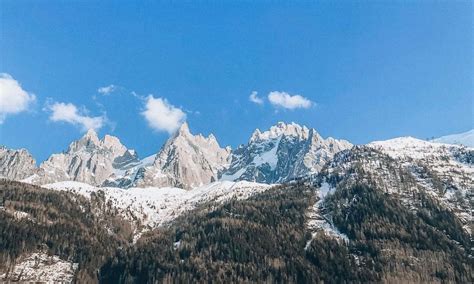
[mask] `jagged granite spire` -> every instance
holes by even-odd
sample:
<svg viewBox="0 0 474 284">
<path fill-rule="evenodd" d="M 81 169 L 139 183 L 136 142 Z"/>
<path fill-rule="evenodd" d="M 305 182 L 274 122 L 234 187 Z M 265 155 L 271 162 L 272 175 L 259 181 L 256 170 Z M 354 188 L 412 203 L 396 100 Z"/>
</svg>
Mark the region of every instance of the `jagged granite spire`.
<svg viewBox="0 0 474 284">
<path fill-rule="evenodd" d="M 21 149 L 17 150 L 9 149 L 3 146 L 0 146 L 0 178 L 4 178 L 14 180 L 20 180 L 32 175 L 36 172 L 36 162 L 29 152 L 25 149 Z"/>
<path fill-rule="evenodd" d="M 309 129 L 305 126 L 301 126 L 293 122 L 288 124 L 284 122 L 279 122 L 268 130 L 262 133 L 258 128 L 253 133 L 249 141 L 249 142 L 253 142 L 277 138 L 283 135 L 297 137 L 301 139 L 307 139 L 309 134 Z"/>
<path fill-rule="evenodd" d="M 293 122 L 288 124 L 283 122 L 279 122 L 268 130 L 262 132 L 257 128 L 253 133 L 247 145 L 242 146 L 232 152 L 231 163 L 230 167 L 220 173 L 220 177 L 225 180 L 244 180 L 261 182 L 266 183 L 279 183 L 310 174 L 317 173 L 323 166 L 328 161 L 338 152 L 352 147 L 352 144 L 344 140 L 337 140 L 332 138 L 324 139 L 313 129 L 309 129 L 305 126 L 301 126 Z"/>
<path fill-rule="evenodd" d="M 32 178 L 32 181 L 40 184 L 68 180 L 79 181 L 95 185 L 101 185 L 105 180 L 128 167 L 132 164 L 139 162 L 134 150 L 128 150 L 120 141 L 117 137 L 106 135 L 101 141 L 98 137 L 97 133 L 91 128 L 85 135 L 70 144 L 66 152 L 58 154 L 54 154 L 47 160 L 41 164 L 37 177 Z"/>
<path fill-rule="evenodd" d="M 174 186 L 188 189 L 209 183 L 217 180 L 218 172 L 224 169 L 228 164 L 228 160 L 230 153 L 230 148 L 221 148 L 215 137 L 211 133 L 207 138 L 200 134 L 194 135 L 190 132 L 188 124 L 184 122 L 174 135 L 170 137 L 158 153 L 152 167 L 145 168 L 136 183 L 138 186 Z"/>
</svg>

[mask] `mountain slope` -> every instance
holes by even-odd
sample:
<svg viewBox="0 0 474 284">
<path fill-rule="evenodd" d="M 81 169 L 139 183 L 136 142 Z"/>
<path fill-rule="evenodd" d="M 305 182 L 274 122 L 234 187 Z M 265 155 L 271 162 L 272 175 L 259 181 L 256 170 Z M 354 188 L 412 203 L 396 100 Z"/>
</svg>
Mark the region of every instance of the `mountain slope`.
<svg viewBox="0 0 474 284">
<path fill-rule="evenodd" d="M 123 169 L 117 169 L 103 182 L 101 186 L 107 187 L 111 187 L 128 188 L 134 186 L 135 184 L 140 178 L 144 174 L 145 169 L 152 166 L 156 158 L 156 154 L 144 158 L 134 163 L 130 163 L 129 166 Z"/>
<path fill-rule="evenodd" d="M 350 260 L 347 248 L 330 239 L 321 238 L 321 245 L 315 245 L 315 249 L 307 252 L 303 249 L 308 237 L 304 228 L 304 212 L 311 202 L 311 190 L 307 187 L 271 189 L 248 200 L 235 201 L 216 207 L 210 207 L 206 210 L 196 210 L 182 217 L 171 228 L 163 228 L 144 236 L 136 246 L 117 253 L 113 261 L 109 261 L 100 269 L 100 279 L 104 282 L 123 283 L 127 282 L 136 283 L 176 281 L 181 282 L 201 282 L 216 281 L 228 283 L 243 282 L 286 282 L 315 283 L 322 280 L 356 279 L 355 262 Z M 329 247 L 333 248 L 332 257 L 320 253 Z M 326 266 L 317 265 L 318 260 Z"/>
<path fill-rule="evenodd" d="M 416 164 L 412 159 L 406 159 L 407 145 L 417 146 L 416 154 L 424 155 L 419 147 L 438 147 L 431 143 L 425 144 L 411 138 L 401 138 L 396 145 L 406 145 L 392 153 L 399 155 L 396 159 L 382 152 L 395 141 L 387 141 L 367 146 L 358 146 L 338 154 L 321 172 L 316 180 L 316 184 L 320 187 L 318 195 L 323 197 L 311 207 L 308 226 L 314 236 L 319 232 L 324 232 L 336 239 L 347 240 L 356 247 L 370 248 L 370 252 L 362 253 L 355 251 L 359 263 L 376 264 L 375 269 L 384 273 L 387 281 L 404 282 L 413 280 L 425 282 L 441 281 L 468 282 L 472 281 L 472 270 L 473 264 L 471 247 L 473 242 L 470 233 L 473 227 L 472 211 L 473 182 L 465 188 L 456 188 L 458 198 L 448 198 L 442 186 L 449 186 L 451 180 L 442 181 L 433 170 L 420 178 L 411 171 Z M 428 187 L 426 181 L 440 179 L 439 187 Z M 455 150 L 466 149 L 457 146 Z M 472 162 L 464 166 L 472 166 Z M 446 156 L 439 159 L 445 160 Z"/>
<path fill-rule="evenodd" d="M 344 140 L 337 140 L 332 138 L 324 139 L 314 130 L 294 123 L 288 124 L 281 122 L 262 133 L 257 129 L 252 135 L 247 145 L 243 145 L 236 149 L 232 153 L 232 160 L 228 169 L 224 170 L 221 174 L 222 180 L 243 180 L 254 181 L 264 183 L 282 183 L 303 176 L 316 173 L 322 168 L 324 164 L 332 158 L 334 154 L 342 150 L 352 147 L 352 144 Z"/>
<path fill-rule="evenodd" d="M 367 146 L 382 152 L 395 160 L 394 163 L 402 167 L 415 181 L 417 186 L 441 202 L 456 214 L 465 225 L 466 230 L 472 231 L 474 201 L 474 149 L 455 145 L 447 145 L 428 142 L 409 137 L 403 137 L 384 141 L 371 143 Z M 387 177 L 379 181 L 379 185 L 386 183 Z M 371 163 L 365 163 L 365 167 L 370 167 Z"/>
<path fill-rule="evenodd" d="M 109 187 L 95 187 L 87 184 L 76 182 L 67 181 L 44 185 L 44 187 L 53 190 L 81 195 L 93 203 L 97 195 L 101 197 L 101 203 L 107 204 L 113 212 L 123 220 L 129 223 L 133 232 L 133 239 L 136 240 L 145 232 L 155 229 L 161 226 L 165 226 L 172 222 L 181 215 L 208 202 L 213 202 L 219 204 L 230 199 L 245 199 L 253 195 L 271 188 L 269 185 L 243 181 L 237 182 L 216 182 L 191 190 L 185 190 L 180 188 L 166 187 L 129 188 L 125 189 Z M 96 214 L 100 217 L 102 213 L 100 211 Z"/>
<path fill-rule="evenodd" d="M 50 281 L 55 282 L 74 278 L 80 282 L 86 282 L 90 283 L 96 281 L 96 270 L 117 248 L 126 244 L 129 237 L 126 229 L 127 225 L 120 220 L 102 214 L 104 218 L 98 218 L 94 212 L 101 206 L 96 202 L 90 202 L 80 196 L 67 192 L 58 192 L 44 189 L 33 185 L 0 179 L 0 281 Z M 46 274 L 37 274 L 42 272 Z"/>
<path fill-rule="evenodd" d="M 394 198 L 377 189 L 359 186 L 340 188 L 324 202 L 333 213 L 335 224 L 349 236 L 347 242 L 338 240 L 321 231 L 312 236 L 306 226 L 309 221 L 305 214 L 317 199 L 318 188 L 296 184 L 289 186 L 281 186 L 264 192 L 245 200 L 232 200 L 224 205 L 200 208 L 181 217 L 169 228 L 160 228 L 144 236 L 135 246 L 120 251 L 100 269 L 100 278 L 103 282 L 126 283 L 165 282 L 170 280 L 185 282 L 195 281 L 202 282 L 212 281 L 233 282 L 282 282 L 305 283 L 330 282 L 379 282 L 383 281 L 402 282 L 418 281 L 433 282 L 448 281 L 467 282 L 472 281 L 472 261 L 467 254 L 466 241 L 468 236 L 456 222 L 451 223 L 438 220 L 439 215 L 415 215 Z M 447 220 L 456 220 L 455 216 L 433 205 L 424 207 L 428 210 L 439 210 Z M 357 206 L 334 208 L 343 202 L 357 198 Z M 453 241 L 450 234 L 457 231 L 461 245 Z M 346 221 L 349 213 L 351 222 Z"/>
<path fill-rule="evenodd" d="M 440 143 L 449 144 L 463 145 L 469 147 L 474 147 L 474 129 L 471 130 L 463 133 L 448 135 L 433 139 L 432 142 Z"/>
</svg>

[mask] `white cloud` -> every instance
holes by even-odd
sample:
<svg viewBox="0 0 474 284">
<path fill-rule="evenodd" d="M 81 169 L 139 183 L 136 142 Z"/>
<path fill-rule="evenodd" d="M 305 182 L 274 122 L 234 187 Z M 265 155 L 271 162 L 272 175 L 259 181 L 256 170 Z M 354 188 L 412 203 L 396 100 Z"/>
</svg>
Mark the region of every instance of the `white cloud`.
<svg viewBox="0 0 474 284">
<path fill-rule="evenodd" d="M 276 107 L 280 107 L 291 110 L 299 108 L 310 108 L 314 103 L 308 99 L 299 95 L 291 95 L 285 92 L 283 92 L 273 91 L 268 94 L 268 99 L 272 105 Z"/>
<path fill-rule="evenodd" d="M 103 95 L 108 95 L 115 91 L 117 88 L 117 86 L 116 86 L 112 84 L 110 85 L 98 88 L 97 92 Z"/>
<path fill-rule="evenodd" d="M 145 99 L 145 98 L 139 95 L 134 91 L 131 91 L 130 93 L 133 97 L 141 99 Z"/>
<path fill-rule="evenodd" d="M 263 105 L 264 103 L 263 99 L 257 96 L 258 93 L 255 91 L 254 91 L 250 94 L 249 99 L 250 101 L 256 104 Z"/>
<path fill-rule="evenodd" d="M 36 99 L 34 94 L 29 93 L 22 88 L 18 81 L 8 74 L 4 73 L 0 73 L 0 124 L 3 123 L 7 115 L 19 113 L 27 110 L 28 108 Z"/>
<path fill-rule="evenodd" d="M 87 110 L 85 109 L 81 111 L 72 103 L 60 103 L 56 102 L 52 104 L 47 106 L 47 110 L 51 111 L 50 120 L 56 122 L 65 122 L 70 124 L 75 125 L 80 127 L 82 131 L 87 131 L 88 129 L 92 129 L 97 130 L 103 127 L 107 121 L 106 115 L 93 117 L 87 115 Z"/>
<path fill-rule="evenodd" d="M 151 128 L 157 131 L 165 131 L 171 134 L 179 128 L 181 124 L 185 121 L 186 115 L 181 109 L 174 106 L 169 103 L 166 99 L 162 98 L 155 98 L 150 94 L 146 99 L 145 110 L 141 113 L 145 118 Z"/>
</svg>

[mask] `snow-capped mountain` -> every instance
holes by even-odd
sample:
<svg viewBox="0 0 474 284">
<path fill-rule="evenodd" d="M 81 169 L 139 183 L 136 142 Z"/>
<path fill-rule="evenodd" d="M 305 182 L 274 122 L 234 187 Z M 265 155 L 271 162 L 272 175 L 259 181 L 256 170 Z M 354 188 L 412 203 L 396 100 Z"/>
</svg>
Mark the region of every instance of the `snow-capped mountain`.
<svg viewBox="0 0 474 284">
<path fill-rule="evenodd" d="M 462 146 L 433 143 L 410 137 L 401 137 L 389 140 L 372 142 L 366 145 L 356 146 L 349 150 L 343 151 L 335 155 L 332 161 L 326 164 L 319 174 L 310 180 L 320 185 L 316 193 L 318 201 L 308 209 L 308 228 L 314 236 L 319 232 L 323 231 L 328 235 L 341 240 L 348 241 L 347 236 L 341 232 L 333 222 L 333 216 L 336 212 L 331 212 L 326 200 L 338 192 L 338 196 L 343 195 L 341 191 L 346 191 L 358 185 L 366 185 L 382 193 L 394 198 L 416 215 L 420 211 L 426 212 L 426 208 L 430 203 L 427 198 L 431 199 L 455 215 L 466 232 L 470 234 L 474 227 L 473 209 L 474 191 L 474 149 Z M 350 207 L 355 207 L 361 197 L 356 195 L 350 198 L 333 200 L 339 207 L 351 211 Z"/>
<path fill-rule="evenodd" d="M 295 124 L 279 123 L 264 132 L 255 130 L 247 144 L 233 150 L 220 147 L 214 136 L 192 135 L 186 123 L 174 134 L 156 154 L 140 160 L 133 150 L 128 150 L 116 137 L 106 136 L 101 141 L 93 130 L 71 144 L 67 152 L 53 155 L 37 169 L 26 150 L 15 151 L 2 148 L 0 152 L 0 168 L 8 179 L 21 179 L 28 182 L 41 182 L 43 187 L 0 179 L 0 212 L 6 225 L 16 229 L 10 232 L 35 232 L 30 239 L 37 243 L 29 248 L 11 241 L 12 247 L 5 251 L 21 251 L 10 267 L 0 271 L 0 279 L 46 280 L 65 281 L 83 276 L 84 257 L 73 257 L 85 244 L 92 248 L 88 255 L 96 255 L 96 248 L 102 248 L 103 257 L 92 258 L 96 263 L 88 263 L 92 276 L 111 267 L 103 262 L 125 256 L 124 263 L 132 263 L 125 251 L 138 250 L 143 253 L 154 246 L 161 253 L 165 247 L 180 261 L 192 250 L 193 256 L 201 250 L 197 236 L 203 236 L 210 248 L 222 243 L 215 238 L 223 236 L 234 244 L 242 244 L 239 233 L 252 231 L 265 235 L 261 229 L 273 224 L 287 224 L 275 235 L 290 234 L 284 241 L 273 240 L 269 247 L 296 243 L 290 261 L 298 254 L 303 259 L 314 252 L 346 251 L 340 260 L 353 260 L 354 268 L 373 271 L 373 263 L 383 263 L 389 272 L 394 268 L 386 263 L 396 263 L 401 267 L 422 267 L 419 275 L 425 275 L 426 266 L 419 266 L 427 260 L 443 256 L 441 265 L 461 256 L 462 265 L 472 258 L 470 234 L 474 228 L 474 148 L 429 142 L 409 137 L 404 137 L 355 146 L 344 140 L 324 139 L 313 129 Z M 46 248 L 49 256 L 36 248 L 45 241 L 47 235 L 54 245 Z M 173 233 L 167 242 L 153 242 L 153 237 Z M 74 250 L 65 256 L 59 249 L 72 243 Z M 13 240 L 28 233 L 5 233 L 9 240 Z M 138 256 L 138 263 L 148 263 L 155 259 Z M 248 251 L 260 251 L 261 247 L 251 242 Z M 472 282 L 460 271 L 459 282 Z M 363 246 L 376 251 L 381 258 L 374 261 L 374 255 Z M 71 241 L 63 239 L 64 231 L 70 231 Z M 180 230 L 187 226 L 198 226 L 192 230 Z M 428 265 L 434 275 L 438 268 Z M 253 240 L 254 233 L 245 239 Z M 271 184 L 290 182 L 282 185 Z"/>
<path fill-rule="evenodd" d="M 207 137 L 191 134 L 188 124 L 184 123 L 176 133 L 170 137 L 157 154 L 139 160 L 134 150 L 127 149 L 118 138 L 106 135 L 101 141 L 93 130 L 89 130 L 82 138 L 71 143 L 67 151 L 59 154 L 54 154 L 37 168 L 34 160 L 26 150 L 9 150 L 4 147 L 0 149 L 0 177 L 39 184 L 52 183 L 62 181 L 79 181 L 96 186 L 119 187 L 175 187 L 187 189 L 196 188 L 219 180 L 236 181 L 243 180 L 270 184 L 287 182 L 297 178 L 317 174 L 337 153 L 352 148 L 352 144 L 346 141 L 329 138 L 325 139 L 315 130 L 293 123 L 288 124 L 280 122 L 266 131 L 255 130 L 246 145 L 242 145 L 231 151 L 230 147 L 222 148 L 212 134 Z M 419 176 L 423 176 L 426 171 L 434 172 L 441 181 L 453 188 L 462 189 L 472 186 L 474 173 L 472 169 L 473 150 L 465 147 L 423 141 L 413 138 L 397 138 L 390 140 L 371 143 L 367 146 L 379 150 L 397 160 Z"/>
<path fill-rule="evenodd" d="M 278 183 L 287 181 L 307 175 L 317 173 L 324 165 L 328 161 L 337 153 L 343 150 L 351 148 L 352 144 L 344 140 L 337 140 L 330 137 L 325 139 L 320 136 L 315 129 L 309 129 L 305 126 L 301 126 L 295 123 L 287 124 L 280 122 L 276 125 L 271 127 L 268 131 L 262 132 L 258 129 L 254 131 L 247 145 L 242 145 L 232 152 L 232 159 L 230 167 L 221 173 L 222 180 L 245 180 L 266 183 Z"/>
<path fill-rule="evenodd" d="M 189 130 L 188 124 L 184 123 L 172 138 L 169 139 L 157 155 L 153 166 L 160 168 L 162 173 L 172 176 L 176 181 L 175 186 L 186 188 L 190 188 L 207 184 L 216 181 L 218 172 L 228 166 L 228 159 L 231 151 L 230 148 L 221 148 L 213 134 L 205 137 L 200 134 L 196 135 L 192 135 Z"/>
<path fill-rule="evenodd" d="M 127 149 L 120 141 L 117 137 L 106 135 L 101 141 L 98 137 L 96 132 L 91 129 L 80 139 L 71 143 L 67 151 L 59 154 L 54 154 L 47 160 L 41 164 L 36 174 L 28 178 L 27 181 L 40 184 L 62 181 L 78 181 L 87 183 L 93 185 L 101 185 L 105 180 L 118 171 L 124 171 L 139 162 L 135 151 Z"/>
<path fill-rule="evenodd" d="M 117 179 L 110 179 L 105 183 L 108 185 L 120 185 L 144 187 L 148 186 L 163 187 L 170 186 L 189 189 L 211 183 L 217 180 L 218 172 L 227 167 L 230 153 L 230 148 L 221 148 L 213 134 L 206 137 L 200 134 L 195 135 L 191 134 L 188 124 L 184 123 L 174 135 L 168 139 L 165 144 L 157 154 L 152 164 L 148 162 L 142 162 L 142 166 L 133 168 Z"/>
<path fill-rule="evenodd" d="M 0 146 L 0 178 L 3 178 L 15 180 L 20 180 L 25 178 L 34 174 L 36 170 L 36 161 L 29 152 L 25 149 L 21 149 L 17 150 L 9 149 L 3 146 Z"/>
<path fill-rule="evenodd" d="M 435 187 L 437 182 L 443 183 L 437 185 L 442 186 L 443 192 L 448 191 L 448 194 L 452 194 L 451 190 L 472 190 L 474 183 L 474 149 L 462 146 L 433 143 L 410 137 L 402 137 L 383 141 L 376 141 L 367 145 L 386 154 L 397 161 L 403 166 L 419 180 L 423 180 L 429 187 Z M 436 175 L 438 180 L 426 180 L 426 177 L 430 175 L 430 172 Z"/>
<path fill-rule="evenodd" d="M 469 232 L 473 229 L 472 209 L 474 204 L 474 149 L 455 145 L 447 145 L 428 142 L 410 137 L 403 137 L 384 141 L 373 142 L 367 145 L 357 146 L 348 151 L 344 151 L 336 155 L 332 161 L 328 163 L 319 175 L 323 181 L 332 181 L 331 188 L 336 188 L 340 186 L 347 188 L 357 184 L 368 184 L 377 189 L 394 196 L 405 206 L 415 212 L 419 210 L 425 201 L 420 196 L 428 196 L 438 202 L 445 208 L 453 212 L 463 224 L 465 230 Z"/>
<path fill-rule="evenodd" d="M 432 140 L 432 142 L 440 143 L 449 144 L 463 145 L 469 147 L 474 147 L 474 129 L 471 130 L 463 133 L 449 135 L 440 137 Z"/>
<path fill-rule="evenodd" d="M 411 175 L 416 182 L 419 188 L 438 200 L 455 213 L 466 226 L 467 231 L 472 230 L 472 209 L 474 205 L 474 149 L 469 147 L 454 145 L 449 145 L 429 142 L 410 137 L 402 137 L 384 141 L 379 141 L 368 144 L 368 146 L 378 150 L 392 158 L 396 161 L 395 165 L 400 165 L 405 171 Z"/>
</svg>

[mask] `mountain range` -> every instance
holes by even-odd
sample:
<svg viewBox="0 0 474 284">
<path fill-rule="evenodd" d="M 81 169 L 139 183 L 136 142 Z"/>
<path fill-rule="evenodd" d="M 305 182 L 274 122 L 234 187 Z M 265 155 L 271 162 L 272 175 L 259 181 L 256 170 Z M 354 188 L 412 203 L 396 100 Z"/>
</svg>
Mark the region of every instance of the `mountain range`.
<svg viewBox="0 0 474 284">
<path fill-rule="evenodd" d="M 192 134 L 187 123 L 183 124 L 154 155 L 140 159 L 137 152 L 124 146 L 117 137 L 106 135 L 101 140 L 92 129 L 61 153 L 52 155 L 38 166 L 27 150 L 0 149 L 0 214 L 1 230 L 0 279 L 16 281 L 66 281 L 119 283 L 165 282 L 173 278 L 184 282 L 220 280 L 234 282 L 269 281 L 300 282 L 473 282 L 472 232 L 474 225 L 474 148 L 458 144 L 468 144 L 468 140 L 442 138 L 439 142 L 404 137 L 358 145 L 340 139 L 324 138 L 314 129 L 296 124 L 279 122 L 266 131 L 254 130 L 247 143 L 233 149 L 221 146 L 213 135 Z"/>
<path fill-rule="evenodd" d="M 139 160 L 137 153 L 123 145 L 117 137 L 106 135 L 101 141 L 94 130 L 90 130 L 78 140 L 71 143 L 65 152 L 52 155 L 37 167 L 31 155 L 24 149 L 16 151 L 3 148 L 0 158 L 10 162 L 0 164 L 0 172 L 4 178 L 19 180 L 41 185 L 62 181 L 77 181 L 97 186 L 112 186 L 124 188 L 135 187 L 161 187 L 170 186 L 189 189 L 207 184 L 219 180 L 229 180 L 233 181 L 244 180 L 265 183 L 280 183 L 315 173 L 338 152 L 352 147 L 352 143 L 332 138 L 323 139 L 315 130 L 294 123 L 288 124 L 280 122 L 266 131 L 255 130 L 247 144 L 232 150 L 228 147 L 222 148 L 212 134 L 207 137 L 192 134 L 187 123 L 182 124 L 178 131 L 170 137 L 156 155 Z"/>
</svg>

